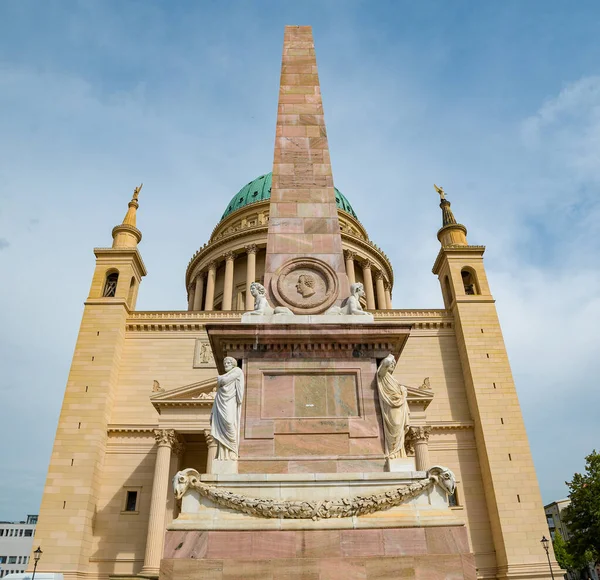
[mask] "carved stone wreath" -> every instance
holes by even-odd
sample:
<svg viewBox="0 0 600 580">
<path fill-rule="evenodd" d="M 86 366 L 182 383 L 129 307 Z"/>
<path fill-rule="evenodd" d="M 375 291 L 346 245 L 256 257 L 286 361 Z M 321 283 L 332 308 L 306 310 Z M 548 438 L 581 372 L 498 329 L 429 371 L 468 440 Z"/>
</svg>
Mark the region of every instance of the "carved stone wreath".
<svg viewBox="0 0 600 580">
<path fill-rule="evenodd" d="M 387 492 L 370 495 L 319 501 L 283 500 L 264 498 L 255 498 L 233 493 L 205 483 L 200 480 L 200 475 L 196 470 L 189 468 L 178 472 L 173 479 L 175 497 L 180 500 L 189 489 L 195 490 L 201 495 L 218 505 L 257 517 L 292 519 L 310 519 L 314 520 L 360 516 L 395 507 L 421 494 L 437 483 L 446 493 L 453 494 L 455 487 L 455 476 L 449 469 L 439 466 L 434 466 L 427 473 L 427 477 L 407 485 L 400 486 Z"/>
<path fill-rule="evenodd" d="M 328 309 L 337 299 L 339 291 L 339 284 L 337 275 L 331 266 L 323 261 L 313 258 L 307 257 L 290 260 L 281 267 L 271 279 L 271 289 L 278 303 L 289 308 L 296 314 L 319 314 Z"/>
</svg>

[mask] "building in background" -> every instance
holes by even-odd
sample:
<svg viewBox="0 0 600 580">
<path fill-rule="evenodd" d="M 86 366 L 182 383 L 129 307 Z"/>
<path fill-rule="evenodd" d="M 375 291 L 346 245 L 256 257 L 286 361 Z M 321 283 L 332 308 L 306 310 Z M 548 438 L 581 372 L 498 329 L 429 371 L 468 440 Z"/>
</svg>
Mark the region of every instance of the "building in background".
<svg viewBox="0 0 600 580">
<path fill-rule="evenodd" d="M 566 541 L 571 537 L 567 526 L 562 516 L 563 510 L 571 503 L 569 499 L 563 499 L 551 503 L 544 506 L 547 521 L 552 541 L 556 540 L 554 539 L 557 530 L 565 541 Z"/>
<path fill-rule="evenodd" d="M 35 530 L 38 518 L 38 515 L 28 515 L 26 521 L 22 522 L 0 522 L 0 578 L 12 573 L 25 572 L 28 566 L 29 560 L 31 554 Z"/>
</svg>

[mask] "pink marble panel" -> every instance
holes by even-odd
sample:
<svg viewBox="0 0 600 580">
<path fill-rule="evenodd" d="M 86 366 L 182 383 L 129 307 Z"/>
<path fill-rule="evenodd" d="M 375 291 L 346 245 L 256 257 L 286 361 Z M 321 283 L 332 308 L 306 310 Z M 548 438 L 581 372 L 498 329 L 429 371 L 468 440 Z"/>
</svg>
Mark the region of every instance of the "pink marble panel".
<svg viewBox="0 0 600 580">
<path fill-rule="evenodd" d="M 267 473 L 288 473 L 288 462 L 286 461 L 271 460 L 257 461 L 243 461 L 243 455 L 238 462 L 238 473 L 256 473 L 260 474 Z"/>
<path fill-rule="evenodd" d="M 405 557 L 386 557 L 378 558 L 374 557 L 365 559 L 365 566 L 368 580 L 414 580 L 415 576 L 414 561 L 412 557 L 407 556 Z"/>
<path fill-rule="evenodd" d="M 380 459 L 347 459 L 349 460 L 339 459 L 336 462 L 336 469 L 338 473 L 378 473 L 384 471 L 384 458 Z"/>
<path fill-rule="evenodd" d="M 320 575 L 319 568 L 319 561 L 311 559 L 291 559 L 289 560 L 277 560 L 273 561 L 273 567 L 274 577 L 278 580 L 326 580 Z"/>
<path fill-rule="evenodd" d="M 352 455 L 381 455 L 384 451 L 383 439 L 375 438 L 352 438 L 350 441 L 349 453 Z"/>
<path fill-rule="evenodd" d="M 294 434 L 286 435 L 280 434 L 275 437 L 275 454 L 280 457 L 318 455 L 347 455 L 349 450 L 349 437 L 345 434 L 329 434 L 325 435 L 301 434 Z"/>
<path fill-rule="evenodd" d="M 476 580 L 477 576 L 476 566 L 475 559 L 473 554 L 461 554 L 461 559 L 463 567 L 463 574 L 465 580 Z"/>
<path fill-rule="evenodd" d="M 293 217 L 299 215 L 298 212 L 296 203 L 271 203 L 270 208 L 270 219 L 274 217 Z"/>
<path fill-rule="evenodd" d="M 304 230 L 304 223 L 302 218 L 284 217 L 274 217 L 270 218 L 269 227 L 269 231 L 273 233 L 302 233 Z M 293 199 L 281 199 L 280 201 L 296 201 Z"/>
<path fill-rule="evenodd" d="M 261 439 L 272 438 L 274 435 L 274 424 L 272 419 L 252 419 L 247 416 L 245 421 L 244 432 L 245 438 L 252 438 Z"/>
<path fill-rule="evenodd" d="M 341 556 L 340 535 L 339 530 L 301 530 L 296 533 L 296 554 L 298 558 L 310 558 L 337 557 Z"/>
<path fill-rule="evenodd" d="M 342 530 L 340 533 L 342 555 L 350 557 L 371 556 L 382 556 L 384 553 L 384 548 L 382 530 L 374 529 L 359 530 L 355 529 L 353 530 Z"/>
<path fill-rule="evenodd" d="M 296 557 L 296 531 L 263 531 L 259 533 L 253 533 L 252 546 L 252 557 L 257 559 L 292 558 Z"/>
<path fill-rule="evenodd" d="M 334 234 L 336 229 L 339 231 L 339 221 L 337 220 L 325 218 L 306 218 L 304 221 L 304 232 L 310 234 Z"/>
<path fill-rule="evenodd" d="M 242 457 L 269 457 L 274 455 L 274 439 L 243 439 L 240 443 L 240 453 Z"/>
<path fill-rule="evenodd" d="M 207 553 L 208 541 L 208 532 L 198 531 L 167 531 L 165 535 L 165 540 L 163 554 L 163 558 L 205 558 Z"/>
<path fill-rule="evenodd" d="M 421 554 L 427 553 L 427 546 L 424 528 L 389 528 L 382 531 L 383 537 L 385 556 L 399 556 Z"/>
<path fill-rule="evenodd" d="M 349 433 L 349 420 L 345 418 L 316 418 L 312 419 L 304 418 L 302 420 L 294 419 L 276 419 L 274 429 L 275 434 L 282 433 L 282 434 L 291 433 Z"/>
<path fill-rule="evenodd" d="M 288 462 L 288 473 L 335 473 L 337 469 L 336 462 L 335 460 L 312 461 L 308 460 L 293 460 Z"/>
<path fill-rule="evenodd" d="M 367 580 L 367 576 L 366 563 L 364 559 L 354 558 L 338 558 L 334 559 L 323 559 L 319 561 L 320 579 L 344 580 Z"/>
<path fill-rule="evenodd" d="M 237 531 L 214 531 L 209 533 L 208 546 L 206 557 L 209 559 L 232 559 L 245 558 L 252 553 L 252 546 L 253 532 Z"/>
<path fill-rule="evenodd" d="M 372 413 L 371 416 L 367 415 L 367 419 L 350 419 L 348 424 L 350 437 L 367 437 L 382 438 L 382 434 L 381 429 L 375 417 Z"/>
<path fill-rule="evenodd" d="M 426 529 L 427 550 L 429 554 L 458 554 L 468 552 L 468 543 L 465 544 L 458 528 L 456 534 L 451 527 L 432 527 Z M 466 541 L 466 529 L 463 527 L 465 538 Z"/>
<path fill-rule="evenodd" d="M 294 375 L 270 374 L 266 373 L 263 375 L 262 394 L 262 418 L 290 417 L 294 415 Z"/>
<path fill-rule="evenodd" d="M 160 580 L 194 580 L 198 578 L 202 578 L 202 580 L 222 580 L 223 576 L 223 560 L 178 559 L 176 560 L 161 560 Z"/>
</svg>

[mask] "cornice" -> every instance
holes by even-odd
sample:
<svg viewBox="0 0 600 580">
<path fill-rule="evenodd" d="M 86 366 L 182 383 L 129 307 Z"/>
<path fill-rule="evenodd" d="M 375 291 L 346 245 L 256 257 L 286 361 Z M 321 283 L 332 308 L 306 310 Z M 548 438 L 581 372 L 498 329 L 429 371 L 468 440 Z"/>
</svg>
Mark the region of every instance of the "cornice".
<svg viewBox="0 0 600 580">
<path fill-rule="evenodd" d="M 114 260 L 114 256 L 120 254 L 124 257 L 133 255 L 136 260 L 138 261 L 138 265 L 142 276 L 147 275 L 147 271 L 144 263 L 138 248 L 110 248 L 94 248 L 94 253 L 97 259 L 98 258 L 103 255 L 107 255 L 112 257 Z"/>
<path fill-rule="evenodd" d="M 456 245 L 450 245 L 448 246 L 444 246 L 440 248 L 432 269 L 432 273 L 436 275 L 438 274 L 440 270 L 443 257 L 447 254 L 455 254 L 466 253 L 464 254 L 476 253 L 483 254 L 485 251 L 485 246 L 478 246 L 470 245 L 466 246 Z"/>
<path fill-rule="evenodd" d="M 426 426 L 431 428 L 433 430 L 443 430 L 447 431 L 460 430 L 469 430 L 474 429 L 474 425 L 473 421 L 455 422 L 445 422 L 441 421 L 436 423 L 428 422 Z"/>
<path fill-rule="evenodd" d="M 150 434 L 154 438 L 154 430 L 158 428 L 158 425 L 156 424 L 109 424 L 107 431 L 109 435 L 126 434 L 132 435 L 139 434 Z"/>
</svg>

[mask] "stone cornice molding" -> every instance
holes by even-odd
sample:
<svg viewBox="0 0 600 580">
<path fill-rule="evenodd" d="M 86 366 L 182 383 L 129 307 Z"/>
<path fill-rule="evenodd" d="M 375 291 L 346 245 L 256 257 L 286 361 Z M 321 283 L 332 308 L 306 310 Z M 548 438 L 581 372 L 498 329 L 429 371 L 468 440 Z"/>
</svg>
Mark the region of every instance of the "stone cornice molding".
<svg viewBox="0 0 600 580">
<path fill-rule="evenodd" d="M 153 435 L 155 430 L 157 429 L 157 424 L 145 425 L 123 424 L 112 424 L 108 426 L 107 431 L 109 435 L 127 435 L 144 434 Z"/>
<path fill-rule="evenodd" d="M 131 259 L 133 256 L 134 263 L 138 269 L 141 277 L 146 276 L 147 272 L 146 268 L 140 253 L 137 247 L 131 248 L 124 247 L 122 248 L 94 248 L 94 253 L 97 259 L 106 258 L 110 259 L 110 261 L 114 261 L 116 257 L 120 256 L 126 259 Z"/>
<path fill-rule="evenodd" d="M 482 256 L 485 251 L 485 246 L 476 246 L 470 245 L 468 246 L 453 245 L 449 246 L 445 246 L 440 248 L 432 269 L 432 273 L 436 275 L 440 272 L 443 259 L 448 254 L 464 254 L 467 256 L 474 254 Z"/>
</svg>

